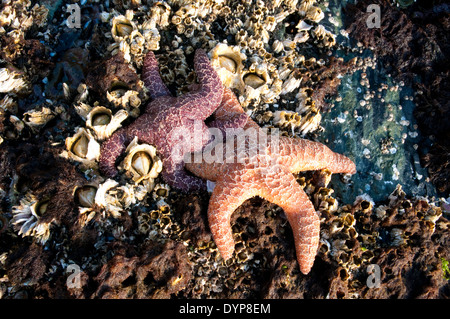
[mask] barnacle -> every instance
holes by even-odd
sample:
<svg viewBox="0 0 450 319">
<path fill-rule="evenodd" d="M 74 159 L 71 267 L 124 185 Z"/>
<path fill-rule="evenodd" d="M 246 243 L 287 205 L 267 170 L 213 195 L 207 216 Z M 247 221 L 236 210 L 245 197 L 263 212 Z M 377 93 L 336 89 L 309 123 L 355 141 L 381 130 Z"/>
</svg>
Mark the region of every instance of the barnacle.
<svg viewBox="0 0 450 319">
<path fill-rule="evenodd" d="M 118 42 L 122 41 L 125 38 L 131 35 L 131 34 L 136 28 L 135 24 L 132 22 L 133 16 L 133 12 L 130 10 L 128 10 L 126 16 L 122 15 L 116 17 L 112 19 L 112 26 L 111 33 L 114 40 Z"/>
<path fill-rule="evenodd" d="M 139 96 L 139 91 L 129 89 L 127 85 L 123 83 L 119 82 L 111 83 L 111 88 L 106 92 L 106 96 L 109 102 L 115 107 L 122 108 L 127 111 L 129 115 L 133 117 L 137 117 L 140 114 L 139 107 L 141 104 L 141 100 Z M 137 83 L 142 86 L 141 82 Z"/>
<path fill-rule="evenodd" d="M 168 206 L 166 200 L 169 194 L 170 189 L 169 185 L 165 184 L 157 184 L 154 188 L 152 194 L 153 198 L 156 202 L 156 203 L 159 208 L 163 206 Z"/>
<path fill-rule="evenodd" d="M 253 100 L 255 100 L 257 104 L 261 100 L 265 101 L 266 95 L 270 96 L 271 100 L 274 97 L 270 95 L 271 90 L 269 86 L 272 82 L 268 71 L 268 67 L 267 63 L 258 63 L 262 61 L 258 61 L 253 62 L 248 70 L 243 72 L 242 79 L 245 85 L 243 94 L 244 100 L 241 104 L 245 107 Z"/>
<path fill-rule="evenodd" d="M 85 186 L 77 188 L 76 188 L 75 192 L 76 198 L 81 208 L 82 207 L 87 208 L 91 208 L 94 206 L 95 202 L 95 198 L 97 191 L 98 187 L 97 187 L 93 185 L 85 185 Z"/>
<path fill-rule="evenodd" d="M 156 149 L 154 146 L 146 144 L 138 144 L 138 140 L 136 136 L 126 149 L 127 154 L 123 162 L 123 167 L 126 171 L 126 175 L 131 178 L 137 184 L 143 181 L 147 185 L 151 185 L 150 190 L 154 187 L 154 179 L 158 176 L 162 169 L 162 162 L 156 154 Z"/>
<path fill-rule="evenodd" d="M 101 208 L 103 208 L 103 215 L 110 215 L 115 218 L 119 218 L 123 209 L 122 205 L 118 197 L 117 187 L 119 183 L 111 179 L 107 179 L 104 183 L 100 184 L 96 192 L 95 199 L 95 203 Z"/>
<path fill-rule="evenodd" d="M 118 218 L 123 210 L 144 199 L 149 190 L 141 185 L 134 185 L 126 184 L 120 186 L 118 182 L 110 179 L 103 181 L 102 177 L 97 177 L 84 185 L 75 187 L 73 193 L 76 202 L 79 206 L 79 222 L 83 227 L 99 213 L 104 217 L 109 216 L 116 218 Z"/>
<path fill-rule="evenodd" d="M 292 92 L 297 89 L 300 85 L 302 80 L 302 76 L 300 71 L 299 69 L 295 69 L 291 71 L 293 72 L 289 72 L 289 76 L 287 78 L 283 83 L 282 88 L 280 95 L 283 95 Z"/>
<path fill-rule="evenodd" d="M 374 202 L 372 198 L 367 194 L 365 194 L 357 196 L 353 205 L 359 205 L 359 206 L 363 212 L 367 212 L 372 210 L 374 205 Z"/>
<path fill-rule="evenodd" d="M 33 132 L 38 132 L 40 128 L 41 128 L 51 120 L 55 117 L 55 115 L 50 109 L 46 107 L 42 107 L 42 109 L 40 110 L 34 109 L 24 113 L 23 120 L 23 122 L 31 128 Z"/>
<path fill-rule="evenodd" d="M 323 11 L 318 7 L 311 6 L 306 12 L 306 19 L 310 20 L 317 23 L 323 19 L 324 17 L 325 16 Z"/>
<path fill-rule="evenodd" d="M 132 56 L 134 61 L 138 66 L 142 65 L 144 54 L 149 50 L 158 50 L 159 48 L 160 35 L 156 25 L 158 21 L 163 23 L 167 22 L 168 17 L 162 18 L 162 20 L 157 15 L 157 11 L 152 11 L 152 17 L 138 27 L 133 21 L 134 14 L 132 10 L 127 10 L 126 15 L 121 15 L 117 16 L 112 19 L 112 25 L 111 34 L 115 42 L 108 47 L 108 50 L 114 55 L 120 51 L 124 54 L 124 58 L 127 62 L 131 62 Z"/>
<path fill-rule="evenodd" d="M 65 142 L 67 150 L 62 152 L 61 156 L 65 158 L 71 159 L 81 163 L 83 168 L 90 168 L 95 167 L 100 154 L 100 144 L 96 141 L 94 137 L 87 129 L 83 128 L 79 128 L 74 136 L 66 138 L 66 142 Z"/>
<path fill-rule="evenodd" d="M 230 46 L 223 43 L 219 43 L 212 49 L 210 53 L 211 59 L 211 63 L 216 70 L 224 85 L 229 88 L 235 88 L 242 92 L 244 85 L 242 78 L 242 72 L 244 67 L 243 62 L 246 58 L 246 55 L 240 52 L 240 49 L 236 46 Z"/>
<path fill-rule="evenodd" d="M 128 117 L 128 112 L 125 110 L 120 110 L 115 114 L 113 115 L 111 110 L 105 107 L 101 106 L 94 107 L 88 114 L 86 121 L 86 126 L 94 131 L 95 136 L 96 136 L 98 141 L 102 141 L 106 139 L 111 136 L 114 131 L 121 127 L 121 123 Z"/>
<path fill-rule="evenodd" d="M 41 222 L 40 220 L 46 212 L 49 200 L 38 200 L 32 193 L 27 193 L 20 201 L 20 205 L 14 206 L 12 209 L 13 217 L 11 221 L 15 229 L 21 237 L 28 236 L 36 237 L 37 241 L 43 244 L 47 241 L 50 235 L 50 226 L 51 222 Z"/>
<path fill-rule="evenodd" d="M 15 71 L 12 71 L 6 68 L 1 68 L 0 71 L 0 93 L 9 93 L 7 92 L 17 93 L 27 88 L 28 87 L 28 83 L 27 82 L 24 78 L 24 76 Z"/>
</svg>

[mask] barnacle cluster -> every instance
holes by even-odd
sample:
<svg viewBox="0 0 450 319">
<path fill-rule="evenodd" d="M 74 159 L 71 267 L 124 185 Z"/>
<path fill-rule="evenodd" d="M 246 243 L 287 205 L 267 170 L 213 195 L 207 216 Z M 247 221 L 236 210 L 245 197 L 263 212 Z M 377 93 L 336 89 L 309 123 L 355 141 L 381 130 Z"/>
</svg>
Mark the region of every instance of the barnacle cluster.
<svg viewBox="0 0 450 319">
<path fill-rule="evenodd" d="M 334 292 L 334 298 L 349 298 L 368 297 L 361 294 L 361 288 L 366 286 L 365 280 L 367 276 L 366 270 L 369 265 L 375 264 L 382 268 L 383 282 L 390 280 L 403 282 L 401 271 L 392 262 L 393 258 L 401 258 L 409 249 L 420 250 L 421 242 L 431 246 L 441 238 L 450 225 L 449 221 L 442 216 L 442 211 L 438 204 L 428 199 L 419 197 L 408 199 L 400 184 L 388 198 L 388 203 L 376 205 L 369 195 L 365 194 L 357 197 L 353 204 L 335 207 L 331 210 L 322 208 L 327 207 L 330 196 L 321 189 L 315 194 L 316 202 L 323 220 L 321 226 L 321 245 L 319 249 L 319 255 L 336 263 L 338 267 L 339 280 L 345 283 Z M 426 264 L 430 264 L 428 271 L 437 270 L 440 260 L 439 256 L 432 254 Z M 363 290 L 362 294 L 368 294 L 368 290 Z M 427 241 L 433 236 L 433 241 Z"/>
<path fill-rule="evenodd" d="M 224 40 L 211 39 L 208 41 L 212 63 L 226 86 L 235 90 L 238 95 L 240 103 L 251 114 L 264 112 L 266 117 L 270 116 L 270 104 L 275 107 L 285 103 L 284 97 L 293 95 L 296 97 L 289 103 L 299 103 L 300 110 L 287 110 L 293 113 L 298 113 L 303 116 L 301 125 L 295 124 L 297 116 L 292 114 L 292 125 L 299 128 L 296 133 L 303 135 L 319 128 L 321 117 L 319 111 L 314 108 L 314 103 L 305 104 L 302 92 L 311 88 L 307 87 L 315 83 L 309 82 L 309 70 L 323 62 L 312 58 L 307 58 L 302 52 L 308 41 L 317 43 L 319 47 L 326 49 L 335 45 L 335 36 L 318 23 L 325 17 L 323 11 L 318 7 L 314 5 L 315 1 L 280 1 L 266 6 L 264 2 L 260 1 L 248 11 L 244 4 L 223 6 L 218 16 L 224 15 L 226 25 L 225 32 L 230 35 Z M 286 26 L 294 24 L 293 34 L 286 32 L 281 39 L 273 36 L 285 30 Z M 271 113 L 275 116 L 273 125 L 279 124 L 279 113 Z M 280 125 L 284 129 L 287 118 Z"/>
</svg>

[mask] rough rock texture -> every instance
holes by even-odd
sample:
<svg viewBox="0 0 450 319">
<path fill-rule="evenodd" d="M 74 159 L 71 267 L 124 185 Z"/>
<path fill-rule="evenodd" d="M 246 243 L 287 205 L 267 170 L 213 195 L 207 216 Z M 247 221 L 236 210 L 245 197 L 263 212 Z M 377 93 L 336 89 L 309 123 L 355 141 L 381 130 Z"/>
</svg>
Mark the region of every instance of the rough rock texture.
<svg viewBox="0 0 450 319">
<path fill-rule="evenodd" d="M 127 257 L 121 254 L 116 255 L 103 266 L 99 273 L 94 279 L 99 285 L 93 297 L 108 298 L 169 298 L 184 289 L 191 278 L 191 266 L 188 260 L 186 249 L 181 243 L 177 243 L 173 241 L 169 241 L 164 245 L 156 245 L 150 242 L 143 254 L 139 256 Z"/>
</svg>

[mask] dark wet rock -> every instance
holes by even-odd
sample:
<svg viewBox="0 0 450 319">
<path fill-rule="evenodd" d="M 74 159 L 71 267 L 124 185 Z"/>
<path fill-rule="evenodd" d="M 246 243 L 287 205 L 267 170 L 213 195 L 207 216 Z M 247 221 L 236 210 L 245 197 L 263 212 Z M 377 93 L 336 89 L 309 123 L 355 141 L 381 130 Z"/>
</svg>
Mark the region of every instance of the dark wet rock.
<svg viewBox="0 0 450 319">
<path fill-rule="evenodd" d="M 359 41 L 366 47 L 370 47 L 379 57 L 384 67 L 398 79 L 410 83 L 416 92 L 414 101 L 416 105 L 414 113 L 420 129 L 425 137 L 431 138 L 434 143 L 445 147 L 449 147 L 450 133 L 449 119 L 450 115 L 450 94 L 448 80 L 450 71 L 449 66 L 450 47 L 449 43 L 450 19 L 447 6 L 439 1 L 435 1 L 424 4 L 420 3 L 415 4 L 406 10 L 401 10 L 393 6 L 386 0 L 376 1 L 362 1 L 354 5 L 349 5 L 345 7 L 346 25 L 351 36 Z M 424 149 L 422 155 L 429 154 L 424 160 L 429 169 L 431 180 L 435 182 L 440 191 L 447 192 L 450 188 L 450 183 L 444 181 L 440 176 L 449 176 L 448 168 L 435 169 L 443 162 L 439 153 L 442 148 L 436 147 L 429 149 L 430 140 L 424 139 L 418 144 Z M 381 21 L 381 28 L 367 28 L 366 21 L 368 15 L 366 9 L 369 4 L 378 4 L 382 8 Z"/>
<path fill-rule="evenodd" d="M 29 245 L 24 245 L 21 249 L 17 249 L 7 260 L 7 274 L 12 283 L 19 285 L 36 285 L 44 276 L 46 272 L 49 259 L 51 253 L 44 250 L 42 246 L 38 244 L 33 244 Z"/>
<path fill-rule="evenodd" d="M 122 255 L 116 255 L 103 266 L 99 274 L 95 277 L 95 281 L 98 282 L 98 288 L 95 293 L 95 297 L 104 298 L 168 298 L 184 290 L 191 277 L 191 267 L 189 263 L 184 245 L 169 240 L 166 244 L 162 245 L 151 243 L 141 256 L 126 257 Z"/>
<path fill-rule="evenodd" d="M 202 198 L 196 195 L 192 195 L 183 198 L 175 204 L 175 208 L 176 214 L 181 216 L 181 225 L 185 228 L 181 235 L 183 239 L 191 239 L 195 243 L 201 241 L 208 241 L 213 240 L 207 222 L 207 210 L 206 210 L 208 203 L 207 199 Z"/>
<path fill-rule="evenodd" d="M 106 91 L 112 91 L 113 89 L 124 88 L 128 90 L 138 90 L 138 85 L 139 77 L 137 74 L 135 69 L 125 62 L 122 51 L 119 53 L 102 61 L 99 61 L 90 71 L 86 80 L 86 84 L 93 90 L 106 97 Z"/>
<path fill-rule="evenodd" d="M 72 91 L 76 91 L 78 85 L 84 81 L 87 73 L 88 61 L 89 58 L 87 50 L 80 48 L 73 48 L 66 51 L 59 62 L 57 62 L 49 78 L 49 82 L 46 86 L 46 93 L 50 96 L 56 98 L 60 98 L 64 97 L 63 84 L 65 82 Z"/>
</svg>

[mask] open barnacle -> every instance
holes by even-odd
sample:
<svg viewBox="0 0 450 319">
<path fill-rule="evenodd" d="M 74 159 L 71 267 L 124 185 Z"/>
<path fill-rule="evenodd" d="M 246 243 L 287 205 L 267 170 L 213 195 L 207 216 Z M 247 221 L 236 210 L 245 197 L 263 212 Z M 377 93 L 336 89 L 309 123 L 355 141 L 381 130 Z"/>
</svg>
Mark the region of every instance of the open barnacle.
<svg viewBox="0 0 450 319">
<path fill-rule="evenodd" d="M 131 90 L 127 84 L 119 81 L 111 83 L 110 89 L 106 93 L 108 101 L 115 107 L 119 107 L 124 109 L 133 117 L 137 117 L 139 114 L 139 107 L 141 104 L 141 100 L 139 97 L 139 91 Z"/>
<path fill-rule="evenodd" d="M 362 212 L 368 212 L 372 210 L 374 205 L 374 202 L 372 198 L 367 194 L 365 194 L 357 196 L 353 205 L 355 206 L 359 206 Z"/>
<path fill-rule="evenodd" d="M 75 192 L 75 197 L 80 207 L 87 208 L 93 208 L 95 204 L 95 198 L 98 188 L 97 186 L 93 185 L 84 185 L 86 186 L 78 187 L 76 188 L 74 194 Z"/>
<path fill-rule="evenodd" d="M 240 52 L 239 47 L 235 46 L 230 46 L 223 43 L 219 43 L 214 47 L 210 53 L 211 59 L 211 63 L 216 70 L 224 85 L 229 88 L 235 88 L 242 92 L 244 84 L 242 80 L 242 71 L 244 67 L 243 62 L 246 58 L 246 55 Z"/>
<path fill-rule="evenodd" d="M 119 183 L 111 179 L 108 179 L 103 183 L 99 185 L 95 195 L 94 203 L 103 210 L 103 215 L 110 215 L 116 218 L 120 217 L 121 213 L 123 209 L 122 205 L 119 199 L 119 195 L 117 189 Z"/>
<path fill-rule="evenodd" d="M 169 194 L 170 189 L 169 185 L 165 184 L 158 184 L 154 187 L 152 195 L 154 200 L 155 200 L 158 207 L 159 208 L 163 207 L 164 206 L 168 206 L 168 205 L 165 200 L 166 200 Z"/>
<path fill-rule="evenodd" d="M 80 214 L 79 221 L 82 226 L 85 226 L 97 213 L 101 212 L 103 216 L 110 215 L 115 218 L 119 217 L 123 209 L 130 207 L 130 205 L 135 204 L 137 200 L 142 200 L 145 195 L 147 194 L 148 190 L 143 188 L 128 184 L 120 186 L 116 181 L 109 179 L 102 183 L 101 184 L 102 179 L 98 178 L 82 186 L 75 187 L 73 193 L 75 201 L 78 205 Z"/>
<path fill-rule="evenodd" d="M 55 117 L 54 113 L 48 108 L 44 107 L 40 110 L 36 110 L 34 109 L 24 113 L 23 120 L 24 123 L 31 128 L 33 132 L 38 132 L 41 127 L 46 126 L 44 125 Z"/>
<path fill-rule="evenodd" d="M 294 129 L 301 125 L 301 117 L 297 112 L 289 111 L 277 111 L 274 113 L 273 124 L 275 125 L 282 128 L 289 128 Z"/>
<path fill-rule="evenodd" d="M 97 106 L 92 109 L 87 116 L 86 125 L 89 128 L 93 130 L 98 140 L 102 141 L 110 137 L 114 131 L 121 127 L 121 123 L 128 117 L 128 113 L 124 110 L 120 110 L 115 114 L 113 115 L 111 110 L 105 107 L 101 106 Z"/>
<path fill-rule="evenodd" d="M 262 64 L 253 63 L 248 70 L 243 72 L 242 79 L 245 85 L 244 92 L 244 99 L 243 106 L 246 106 L 252 100 L 260 101 L 261 97 L 264 101 L 266 96 L 267 95 L 271 97 L 271 90 L 269 86 L 272 82 L 267 69 L 267 63 L 260 63 Z"/>
<path fill-rule="evenodd" d="M 91 184 L 84 185 L 80 187 L 75 187 L 73 193 L 75 201 L 79 206 L 80 220 L 80 224 L 83 226 L 87 224 L 95 215 L 96 204 L 95 200 L 98 189 L 98 183 L 89 183 Z"/>
<path fill-rule="evenodd" d="M 34 195 L 28 193 L 20 201 L 20 205 L 14 206 L 12 209 L 13 217 L 11 222 L 14 228 L 22 237 L 27 236 L 34 236 L 40 243 L 44 244 L 48 239 L 50 235 L 50 222 L 45 223 L 41 221 L 42 216 L 46 213 L 49 202 L 49 199 L 38 200 Z"/>
<path fill-rule="evenodd" d="M 135 24 L 131 21 L 133 17 L 132 12 L 132 10 L 130 15 L 128 11 L 126 16 L 122 15 L 116 17 L 112 19 L 112 27 L 111 32 L 113 39 L 117 42 L 119 42 L 123 40 L 127 37 L 131 35 L 131 34 L 136 28 Z"/>
<path fill-rule="evenodd" d="M 138 140 L 136 136 L 126 149 L 127 154 L 123 162 L 123 167 L 126 171 L 126 175 L 131 178 L 137 184 L 143 181 L 145 184 L 150 185 L 152 189 L 154 184 L 154 179 L 158 176 L 162 169 L 162 162 L 156 154 L 156 149 L 154 146 L 147 144 L 138 144 Z"/>
<path fill-rule="evenodd" d="M 80 162 L 86 168 L 90 168 L 95 167 L 100 154 L 100 144 L 96 141 L 94 137 L 89 131 L 84 128 L 79 128 L 74 136 L 66 138 L 66 142 L 65 142 L 67 150 L 62 153 L 61 156 L 67 158 Z"/>
</svg>

